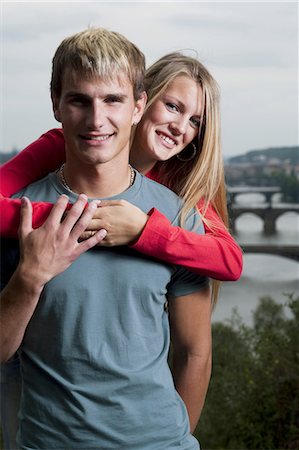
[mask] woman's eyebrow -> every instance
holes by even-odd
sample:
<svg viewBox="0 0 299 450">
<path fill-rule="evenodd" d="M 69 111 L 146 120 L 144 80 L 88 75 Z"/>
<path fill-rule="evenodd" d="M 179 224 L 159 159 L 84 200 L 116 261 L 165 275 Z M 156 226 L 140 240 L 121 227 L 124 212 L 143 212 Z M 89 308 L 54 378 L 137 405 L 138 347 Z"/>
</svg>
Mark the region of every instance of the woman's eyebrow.
<svg viewBox="0 0 299 450">
<path fill-rule="evenodd" d="M 167 94 L 165 94 L 165 99 L 167 99 L 176 103 L 181 108 L 185 108 L 185 107 L 184 103 L 177 98 L 171 95 Z"/>
</svg>

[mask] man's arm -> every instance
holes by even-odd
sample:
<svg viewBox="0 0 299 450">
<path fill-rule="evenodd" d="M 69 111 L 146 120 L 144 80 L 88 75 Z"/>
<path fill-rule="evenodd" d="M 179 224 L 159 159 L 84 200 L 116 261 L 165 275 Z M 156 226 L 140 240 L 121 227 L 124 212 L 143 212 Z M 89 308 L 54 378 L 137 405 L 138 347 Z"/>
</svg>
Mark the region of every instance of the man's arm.
<svg viewBox="0 0 299 450">
<path fill-rule="evenodd" d="M 211 297 L 209 288 L 205 288 L 192 294 L 169 299 L 169 310 L 171 333 L 173 348 L 173 375 L 176 389 L 182 398 L 186 406 L 188 412 L 190 423 L 190 430 L 193 433 L 198 422 L 204 403 L 211 375 L 212 359 L 211 316 Z"/>
<path fill-rule="evenodd" d="M 64 220 L 62 220 L 68 204 L 68 196 L 61 196 L 57 201 L 44 225 L 37 229 L 32 229 L 32 205 L 26 197 L 22 199 L 19 235 L 20 241 L 20 261 L 9 282 L 1 293 L 1 308 L 0 323 L 1 327 L 0 346 L 1 362 L 6 361 L 14 354 L 21 344 L 26 328 L 34 312 L 45 284 L 57 275 L 67 269 L 75 259 L 95 245 L 104 237 L 102 230 L 84 242 L 77 242 L 80 236 L 93 216 L 96 206 L 96 202 L 91 203 L 86 207 L 87 196 L 81 194 L 69 212 Z"/>
</svg>

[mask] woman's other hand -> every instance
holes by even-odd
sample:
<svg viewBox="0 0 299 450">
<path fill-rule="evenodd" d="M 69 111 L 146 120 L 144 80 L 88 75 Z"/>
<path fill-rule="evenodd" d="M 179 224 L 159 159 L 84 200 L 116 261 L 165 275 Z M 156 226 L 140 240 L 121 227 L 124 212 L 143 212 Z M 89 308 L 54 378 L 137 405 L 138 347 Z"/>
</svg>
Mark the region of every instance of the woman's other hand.
<svg viewBox="0 0 299 450">
<path fill-rule="evenodd" d="M 84 240 L 90 238 L 97 231 L 106 229 L 107 235 L 98 245 L 107 247 L 111 246 L 132 245 L 138 240 L 148 220 L 149 216 L 137 207 L 125 200 L 103 200 L 100 203 L 94 214 L 93 218 L 83 234 L 80 236 L 80 240 Z"/>
</svg>

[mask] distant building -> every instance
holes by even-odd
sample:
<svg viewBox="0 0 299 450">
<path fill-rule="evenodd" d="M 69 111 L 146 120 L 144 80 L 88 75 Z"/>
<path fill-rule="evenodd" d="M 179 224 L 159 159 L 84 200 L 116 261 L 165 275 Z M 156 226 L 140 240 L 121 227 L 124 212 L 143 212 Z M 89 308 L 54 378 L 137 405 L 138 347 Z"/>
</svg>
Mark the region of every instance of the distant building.
<svg viewBox="0 0 299 450">
<path fill-rule="evenodd" d="M 238 185 L 250 184 L 265 185 L 269 184 L 269 177 L 272 177 L 276 173 L 282 173 L 288 176 L 295 174 L 298 180 L 299 178 L 299 164 L 298 160 L 299 156 L 299 148 L 297 147 L 287 148 L 275 148 L 263 150 L 259 150 L 247 152 L 245 155 L 236 156 L 225 161 L 225 173 L 228 184 L 233 185 L 240 184 Z"/>
</svg>

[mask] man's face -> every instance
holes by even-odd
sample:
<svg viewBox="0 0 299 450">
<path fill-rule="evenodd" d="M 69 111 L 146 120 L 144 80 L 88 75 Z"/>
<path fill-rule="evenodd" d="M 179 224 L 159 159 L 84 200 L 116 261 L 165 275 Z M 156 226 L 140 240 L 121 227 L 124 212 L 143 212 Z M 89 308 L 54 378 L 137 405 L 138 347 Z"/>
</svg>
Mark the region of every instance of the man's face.
<svg viewBox="0 0 299 450">
<path fill-rule="evenodd" d="M 56 119 L 62 123 L 66 145 L 67 160 L 75 163 L 96 165 L 106 163 L 113 160 L 120 161 L 129 154 L 129 141 L 132 124 L 139 121 L 143 112 L 145 101 L 145 96 L 136 102 L 133 95 L 133 88 L 126 76 L 116 77 L 112 80 L 105 81 L 100 78 L 87 79 L 65 73 L 63 78 L 61 94 L 60 98 L 53 98 L 53 106 Z"/>
</svg>

